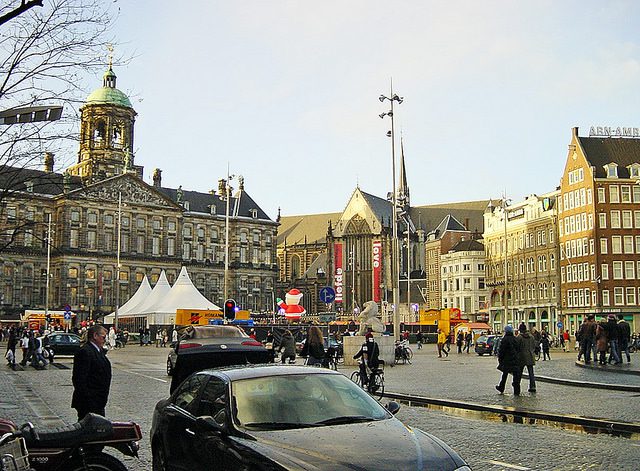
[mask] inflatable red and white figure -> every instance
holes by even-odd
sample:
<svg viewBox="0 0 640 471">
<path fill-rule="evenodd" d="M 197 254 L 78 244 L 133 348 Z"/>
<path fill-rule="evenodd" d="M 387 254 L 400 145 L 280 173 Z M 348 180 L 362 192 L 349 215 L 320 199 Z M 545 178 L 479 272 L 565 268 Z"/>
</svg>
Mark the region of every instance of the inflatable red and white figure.
<svg viewBox="0 0 640 471">
<path fill-rule="evenodd" d="M 298 289 L 294 288 L 285 294 L 285 301 L 279 298 L 277 300 L 277 304 L 287 320 L 292 321 L 299 320 L 307 311 L 299 304 L 303 295 Z"/>
</svg>

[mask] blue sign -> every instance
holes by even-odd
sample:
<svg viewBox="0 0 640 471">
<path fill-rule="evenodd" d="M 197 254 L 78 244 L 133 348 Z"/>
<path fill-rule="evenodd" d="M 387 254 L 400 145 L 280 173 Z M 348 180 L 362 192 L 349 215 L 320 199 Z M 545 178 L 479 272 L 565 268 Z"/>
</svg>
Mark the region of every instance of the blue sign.
<svg viewBox="0 0 640 471">
<path fill-rule="evenodd" d="M 327 286 L 320 289 L 319 293 L 319 297 L 321 301 L 327 304 L 328 304 L 334 301 L 335 297 L 335 292 L 333 288 Z"/>
<path fill-rule="evenodd" d="M 563 327 L 563 323 L 562 321 L 558 321 L 557 323 L 557 327 L 560 329 L 564 328 Z"/>
<path fill-rule="evenodd" d="M 67 311 L 65 311 L 63 317 L 64 315 L 64 320 L 71 320 L 71 312 Z"/>
</svg>

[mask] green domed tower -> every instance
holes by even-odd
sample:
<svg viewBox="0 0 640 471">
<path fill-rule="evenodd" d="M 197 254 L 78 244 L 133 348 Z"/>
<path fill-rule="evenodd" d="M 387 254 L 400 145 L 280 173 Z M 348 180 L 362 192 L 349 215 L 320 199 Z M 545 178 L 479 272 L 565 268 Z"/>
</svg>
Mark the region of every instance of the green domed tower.
<svg viewBox="0 0 640 471">
<path fill-rule="evenodd" d="M 143 167 L 134 165 L 133 147 L 134 143 L 134 125 L 136 113 L 128 97 L 122 92 L 116 88 L 116 77 L 110 60 L 109 67 L 103 77 L 103 86 L 93 91 L 87 98 L 81 110 L 80 146 L 77 163 L 69 168 L 69 173 L 83 178 L 86 182 L 90 183 L 127 172 L 132 172 L 142 178 Z"/>
</svg>

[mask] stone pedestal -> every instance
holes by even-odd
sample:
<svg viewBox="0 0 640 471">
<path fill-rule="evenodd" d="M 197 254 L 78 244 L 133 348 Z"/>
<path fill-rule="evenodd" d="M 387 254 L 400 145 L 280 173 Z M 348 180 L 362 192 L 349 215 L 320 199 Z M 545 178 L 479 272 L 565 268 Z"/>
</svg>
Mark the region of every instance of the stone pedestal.
<svg viewBox="0 0 640 471">
<path fill-rule="evenodd" d="M 345 366 L 358 366 L 358 360 L 354 360 L 353 357 L 360 349 L 365 340 L 365 336 L 343 336 L 344 361 Z M 395 357 L 395 345 L 394 338 L 390 336 L 382 336 L 378 334 L 374 334 L 374 338 L 379 347 L 380 353 L 379 358 L 385 361 L 385 366 L 393 366 Z"/>
</svg>

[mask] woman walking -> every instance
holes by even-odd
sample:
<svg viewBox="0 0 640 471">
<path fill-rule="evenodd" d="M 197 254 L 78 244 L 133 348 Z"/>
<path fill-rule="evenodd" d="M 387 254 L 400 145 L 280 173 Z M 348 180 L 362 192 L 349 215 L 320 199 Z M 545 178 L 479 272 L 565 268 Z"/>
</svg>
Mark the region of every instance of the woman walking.
<svg viewBox="0 0 640 471">
<path fill-rule="evenodd" d="M 321 330 L 316 326 L 311 326 L 308 332 L 308 335 L 301 352 L 301 356 L 307 357 L 307 365 L 314 366 L 322 366 L 325 357 L 324 342 Z"/>
</svg>

